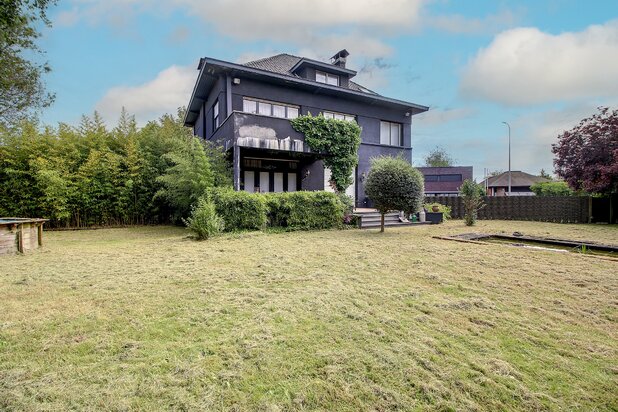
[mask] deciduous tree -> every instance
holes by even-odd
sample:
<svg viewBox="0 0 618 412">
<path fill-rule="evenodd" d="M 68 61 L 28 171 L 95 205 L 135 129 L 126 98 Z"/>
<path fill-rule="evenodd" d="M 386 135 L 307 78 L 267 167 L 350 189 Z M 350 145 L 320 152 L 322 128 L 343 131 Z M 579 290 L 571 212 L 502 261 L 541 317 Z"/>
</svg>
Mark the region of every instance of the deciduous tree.
<svg viewBox="0 0 618 412">
<path fill-rule="evenodd" d="M 424 159 L 426 166 L 433 167 L 446 167 L 453 166 L 454 162 L 453 158 L 449 154 L 445 149 L 437 145 Z"/>
<path fill-rule="evenodd" d="M 14 126 L 34 110 L 49 106 L 54 101 L 54 95 L 46 92 L 42 75 L 50 71 L 50 67 L 45 63 L 35 61 L 43 54 L 36 42 L 40 35 L 37 26 L 41 23 L 50 27 L 51 24 L 46 15 L 47 8 L 51 5 L 55 4 L 55 0 L 1 0 L 0 5 L 0 126 Z"/>
<path fill-rule="evenodd" d="M 556 174 L 565 180 L 573 190 L 578 191 L 582 190 L 590 193 L 607 194 L 618 192 L 618 110 L 611 110 L 606 107 L 601 107 L 599 112 L 588 118 L 581 120 L 579 124 L 572 129 L 564 132 L 558 136 L 558 142 L 551 147 L 555 156 L 554 163 Z"/>
</svg>

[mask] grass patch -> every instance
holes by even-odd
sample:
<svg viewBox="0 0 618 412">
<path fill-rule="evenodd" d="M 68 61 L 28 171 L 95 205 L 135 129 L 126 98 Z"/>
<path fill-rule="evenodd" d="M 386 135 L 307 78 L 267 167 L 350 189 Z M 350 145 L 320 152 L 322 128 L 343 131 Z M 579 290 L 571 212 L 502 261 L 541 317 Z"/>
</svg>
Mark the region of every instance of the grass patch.
<svg viewBox="0 0 618 412">
<path fill-rule="evenodd" d="M 441 225 L 388 229 L 385 234 L 364 230 L 228 234 L 201 243 L 187 240 L 187 231 L 174 226 L 45 233 L 45 251 L 22 256 L 2 256 L 0 264 L 0 410 L 134 409 L 145 410 L 575 410 L 618 410 L 615 392 L 618 385 L 618 266 L 617 262 L 499 245 L 478 245 L 437 240 L 431 236 L 470 232 L 460 220 Z M 616 243 L 618 228 L 611 226 L 481 221 L 473 230 L 489 233 L 518 231 L 532 235 Z"/>
</svg>

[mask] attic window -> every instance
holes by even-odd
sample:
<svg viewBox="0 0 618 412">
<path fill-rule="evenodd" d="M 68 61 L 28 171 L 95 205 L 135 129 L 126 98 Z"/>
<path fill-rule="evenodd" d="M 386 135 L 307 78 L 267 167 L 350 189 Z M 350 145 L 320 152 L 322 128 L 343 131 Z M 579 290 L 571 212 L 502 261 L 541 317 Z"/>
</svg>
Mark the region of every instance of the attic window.
<svg viewBox="0 0 618 412">
<path fill-rule="evenodd" d="M 323 83 L 336 86 L 339 86 L 339 76 L 337 75 L 332 74 L 319 71 L 316 71 L 316 82 Z"/>
</svg>

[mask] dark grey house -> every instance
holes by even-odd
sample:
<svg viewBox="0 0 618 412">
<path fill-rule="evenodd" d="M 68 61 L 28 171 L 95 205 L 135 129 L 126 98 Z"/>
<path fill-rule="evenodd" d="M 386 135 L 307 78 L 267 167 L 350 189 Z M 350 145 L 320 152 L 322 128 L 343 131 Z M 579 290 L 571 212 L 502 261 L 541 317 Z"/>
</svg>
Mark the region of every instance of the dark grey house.
<svg viewBox="0 0 618 412">
<path fill-rule="evenodd" d="M 458 196 L 460 187 L 466 179 L 473 180 L 473 166 L 450 166 L 448 167 L 417 167 L 424 177 L 425 187 L 425 196 Z"/>
<path fill-rule="evenodd" d="M 354 184 L 347 190 L 359 207 L 366 204 L 363 183 L 370 167 L 370 158 L 379 155 L 402 155 L 411 161 L 411 130 L 412 116 L 428 110 L 428 107 L 382 96 L 354 82 L 355 71 L 346 67 L 347 50 L 342 50 L 333 57 L 330 63 L 284 54 L 280 54 L 244 64 L 239 64 L 208 58 L 201 58 L 198 66 L 199 74 L 186 112 L 185 125 L 193 127 L 196 136 L 219 143 L 227 150 L 233 160 L 235 189 L 253 192 L 312 190 L 329 190 L 329 170 L 325 169 L 319 155 L 311 151 L 304 141 L 304 136 L 293 129 L 289 120 L 309 113 L 357 123 L 362 129 L 359 162 L 354 178 Z"/>
</svg>

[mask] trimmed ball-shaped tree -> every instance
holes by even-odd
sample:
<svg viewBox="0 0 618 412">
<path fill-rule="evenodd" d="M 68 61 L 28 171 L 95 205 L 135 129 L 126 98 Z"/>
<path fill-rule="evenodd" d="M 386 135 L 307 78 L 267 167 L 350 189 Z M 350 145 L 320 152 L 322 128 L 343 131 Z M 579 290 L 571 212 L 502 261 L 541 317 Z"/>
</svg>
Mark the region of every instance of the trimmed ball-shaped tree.
<svg viewBox="0 0 618 412">
<path fill-rule="evenodd" d="M 392 210 L 403 211 L 407 213 L 413 213 L 421 209 L 424 192 L 424 182 L 423 175 L 408 162 L 401 157 L 380 156 L 376 158 L 372 159 L 372 165 L 366 180 L 365 189 L 365 193 L 372 201 L 375 207 L 381 214 L 381 232 L 384 232 L 384 214 Z"/>
</svg>

